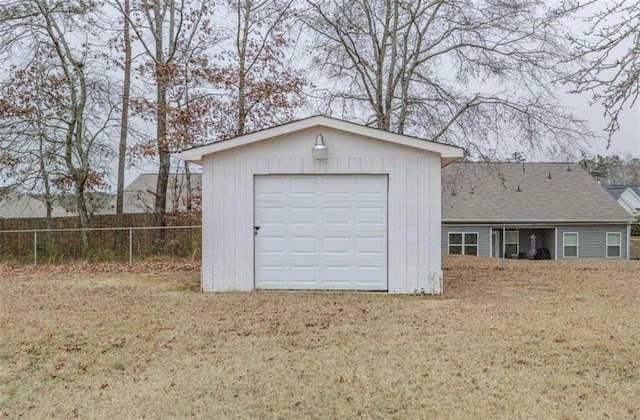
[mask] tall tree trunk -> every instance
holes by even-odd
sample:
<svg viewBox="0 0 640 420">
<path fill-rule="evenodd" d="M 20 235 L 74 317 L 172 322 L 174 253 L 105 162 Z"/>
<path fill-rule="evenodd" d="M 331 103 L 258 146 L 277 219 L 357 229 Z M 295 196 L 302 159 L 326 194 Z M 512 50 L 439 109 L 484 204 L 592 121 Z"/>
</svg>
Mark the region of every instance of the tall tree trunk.
<svg viewBox="0 0 640 420">
<path fill-rule="evenodd" d="M 154 214 L 154 225 L 158 228 L 155 232 L 155 241 L 154 248 L 159 253 L 164 247 L 165 232 L 164 231 L 168 182 L 170 171 L 170 154 L 167 147 L 166 130 L 167 115 L 166 104 L 166 79 L 161 74 L 158 78 L 157 99 L 157 134 L 159 162 L 159 166 L 155 197 Z"/>
<path fill-rule="evenodd" d="M 131 68 L 132 58 L 129 17 L 130 11 L 130 0 L 124 0 L 124 12 L 125 14 L 123 31 L 125 52 L 124 71 L 124 78 L 122 98 L 122 110 L 121 117 L 118 162 L 117 196 L 116 201 L 116 214 L 119 215 L 118 220 L 119 226 L 122 227 L 124 223 L 123 212 L 124 214 L 124 182 L 128 125 L 128 113 L 130 93 L 131 77 Z"/>
<path fill-rule="evenodd" d="M 186 211 L 191 214 L 192 211 L 192 185 L 191 180 L 190 163 L 185 161 L 185 168 L 186 202 Z"/>
<path fill-rule="evenodd" d="M 84 182 L 74 181 L 74 199 L 80 222 L 80 226 L 82 229 L 89 228 L 91 224 L 88 211 L 85 200 L 84 193 Z M 85 253 L 89 250 L 89 230 L 80 230 L 82 248 Z"/>
<path fill-rule="evenodd" d="M 160 252 L 164 249 L 165 235 L 164 229 L 165 224 L 166 202 L 168 182 L 170 171 L 170 155 L 168 147 L 166 134 L 167 122 L 167 86 L 169 77 L 164 55 L 164 33 L 161 4 L 157 1 L 155 7 L 155 75 L 157 87 L 156 106 L 157 123 L 156 130 L 156 140 L 158 149 L 159 165 L 156 187 L 154 211 L 154 226 L 159 228 L 155 230 L 154 246 L 155 252 Z M 170 22 L 170 32 L 173 32 L 173 22 Z M 170 10 L 172 17 L 174 11 Z M 173 1 L 170 6 L 173 9 Z"/>
<path fill-rule="evenodd" d="M 131 79 L 132 56 L 130 30 L 130 0 L 124 0 L 123 10 L 124 16 L 123 22 L 124 52 L 125 53 L 123 74 L 124 78 L 122 96 L 122 103 L 118 157 L 117 191 L 116 194 L 116 211 L 118 222 L 118 227 L 124 228 L 124 186 L 126 155 L 127 140 L 128 134 L 128 119 Z M 125 242 L 124 231 L 122 229 L 115 235 L 116 241 L 114 249 L 119 250 Z"/>
<path fill-rule="evenodd" d="M 237 130 L 236 135 L 241 135 L 245 133 L 246 119 L 246 104 L 245 99 L 246 91 L 246 55 L 249 27 L 250 23 L 249 19 L 251 14 L 252 0 L 246 0 L 243 7 L 239 2 L 237 6 L 237 16 L 238 22 L 236 38 L 237 42 L 236 46 L 239 60 L 238 65 L 238 89 Z"/>
</svg>

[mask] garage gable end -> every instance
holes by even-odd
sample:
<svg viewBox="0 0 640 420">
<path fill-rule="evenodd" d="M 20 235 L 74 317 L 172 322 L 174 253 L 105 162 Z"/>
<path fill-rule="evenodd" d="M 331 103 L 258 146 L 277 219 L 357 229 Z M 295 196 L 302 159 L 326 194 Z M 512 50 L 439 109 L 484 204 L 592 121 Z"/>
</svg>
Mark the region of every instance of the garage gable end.
<svg viewBox="0 0 640 420">
<path fill-rule="evenodd" d="M 204 157 L 208 155 L 245 147 L 267 141 L 272 144 L 284 137 L 308 138 L 312 143 L 315 139 L 317 134 L 321 134 L 325 131 L 332 131 L 338 138 L 351 137 L 362 137 L 367 139 L 430 152 L 437 153 L 440 157 L 444 166 L 464 156 L 464 150 L 461 148 L 404 135 L 381 130 L 323 116 L 316 116 L 275 127 L 183 151 L 181 155 L 184 160 L 201 164 Z"/>
</svg>

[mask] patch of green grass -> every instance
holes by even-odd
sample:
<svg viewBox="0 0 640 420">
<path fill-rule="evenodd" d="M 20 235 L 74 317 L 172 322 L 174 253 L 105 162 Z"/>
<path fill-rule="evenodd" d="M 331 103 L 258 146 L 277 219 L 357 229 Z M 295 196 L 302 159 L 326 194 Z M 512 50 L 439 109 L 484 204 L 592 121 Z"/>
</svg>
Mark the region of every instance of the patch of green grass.
<svg viewBox="0 0 640 420">
<path fill-rule="evenodd" d="M 111 364 L 111 368 L 115 370 L 121 370 L 121 371 L 125 369 L 125 367 L 123 363 L 119 361 L 115 361 Z"/>
</svg>

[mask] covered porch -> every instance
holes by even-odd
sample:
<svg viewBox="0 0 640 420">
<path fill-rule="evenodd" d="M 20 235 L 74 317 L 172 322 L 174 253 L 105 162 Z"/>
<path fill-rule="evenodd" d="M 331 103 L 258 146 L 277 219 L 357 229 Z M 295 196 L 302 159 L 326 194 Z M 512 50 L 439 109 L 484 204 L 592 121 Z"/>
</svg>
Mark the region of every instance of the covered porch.
<svg viewBox="0 0 640 420">
<path fill-rule="evenodd" d="M 522 259 L 539 260 L 544 260 L 557 259 L 556 228 L 550 227 L 510 226 L 496 226 L 490 228 L 490 256 L 498 258 Z"/>
</svg>

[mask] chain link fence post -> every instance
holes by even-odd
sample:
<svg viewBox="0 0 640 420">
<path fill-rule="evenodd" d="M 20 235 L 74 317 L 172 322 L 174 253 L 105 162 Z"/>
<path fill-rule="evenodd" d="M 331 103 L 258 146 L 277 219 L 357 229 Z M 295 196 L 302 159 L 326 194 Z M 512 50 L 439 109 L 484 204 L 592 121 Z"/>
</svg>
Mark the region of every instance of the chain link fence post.
<svg viewBox="0 0 640 420">
<path fill-rule="evenodd" d="M 506 260 L 505 262 L 506 254 L 506 245 L 505 241 L 506 233 L 506 225 L 503 224 L 502 232 L 501 245 L 501 269 L 505 270 L 506 266 Z"/>
<path fill-rule="evenodd" d="M 34 257 L 34 267 L 38 266 L 37 265 L 37 231 L 34 231 L 34 243 L 33 247 Z"/>
</svg>

